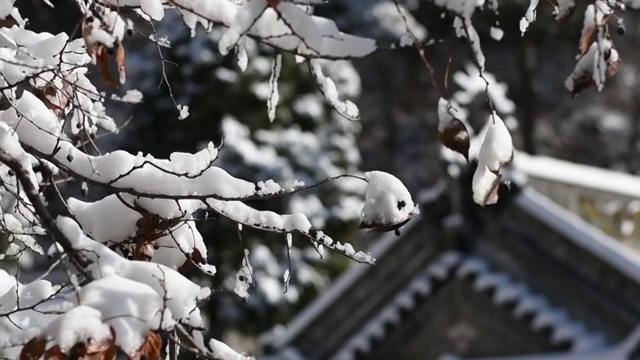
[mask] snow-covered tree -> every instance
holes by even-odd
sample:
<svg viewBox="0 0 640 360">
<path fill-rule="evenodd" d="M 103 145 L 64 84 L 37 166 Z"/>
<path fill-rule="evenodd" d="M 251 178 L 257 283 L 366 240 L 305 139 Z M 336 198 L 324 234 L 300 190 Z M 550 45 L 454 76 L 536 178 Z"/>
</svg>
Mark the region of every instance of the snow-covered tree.
<svg viewBox="0 0 640 360">
<path fill-rule="evenodd" d="M 303 193 L 328 184 L 364 198 L 358 205 L 361 227 L 381 231 L 396 231 L 420 212 L 409 191 L 396 176 L 380 171 L 357 172 L 348 153 L 361 111 L 348 97 L 357 94 L 344 79 L 345 61 L 403 47 L 413 48 L 432 72 L 424 51 L 432 41 L 398 1 L 376 6 L 376 19 L 386 19 L 384 12 L 390 13 L 403 35 L 384 46 L 376 39 L 343 33 L 331 19 L 312 14 L 322 0 L 76 0 L 81 17 L 76 26 L 79 37 L 32 31 L 11 0 L 0 2 L 0 101 L 0 197 L 3 256 L 7 260 L 40 255 L 54 259 L 52 266 L 34 279 L 25 279 L 15 272 L 0 269 L 0 356 L 25 359 L 90 357 L 112 359 L 122 352 L 131 359 L 173 357 L 181 350 L 209 359 L 241 359 L 246 358 L 220 341 L 206 337 L 207 323 L 199 308 L 213 295 L 211 290 L 184 275 L 191 270 L 216 277 L 216 264 L 210 264 L 207 243 L 195 224 L 201 220 L 222 219 L 234 223 L 240 236 L 246 227 L 279 235 L 293 267 L 283 271 L 278 280 L 286 290 L 300 256 L 292 250 L 293 236 L 308 242 L 321 255 L 325 248 L 362 263 L 374 264 L 373 256 L 323 232 L 321 228 L 329 216 L 350 216 L 354 203 L 332 203 Z M 212 142 L 204 136 L 191 153 L 168 148 L 164 158 L 117 149 L 105 154 L 95 142 L 98 136 L 120 132 L 119 104 L 141 102 L 142 91 L 155 85 L 149 74 L 154 72 L 170 83 L 162 48 L 171 45 L 171 40 L 155 30 L 211 34 L 185 42 L 182 55 L 203 59 L 214 55 L 200 43 L 213 38 L 220 58 L 233 59 L 239 71 L 220 71 L 214 75 L 221 81 L 240 82 L 245 76 L 268 75 L 268 79 L 251 80 L 252 90 L 264 104 L 263 111 L 275 128 L 249 133 L 245 125 L 256 120 L 225 117 L 221 127 L 225 141 Z M 501 102 L 499 85 L 490 80 L 474 17 L 483 11 L 498 13 L 498 1 L 434 0 L 472 52 L 466 90 L 483 94 L 490 109 L 476 152 L 471 152 L 471 134 L 462 114 L 463 96 L 449 100 L 443 95 L 437 109 L 440 138 L 445 146 L 479 162 L 472 184 L 475 201 L 482 206 L 497 202 L 502 169 L 513 157 L 511 134 L 502 118 L 511 114 Z M 586 7 L 576 67 L 564 83 L 573 96 L 591 86 L 600 91 L 621 62 L 607 29 L 616 9 L 638 6 L 635 1 L 596 0 Z M 269 279 L 277 273 L 263 247 L 247 248 L 230 287 L 243 299 L 258 277 Z M 183 123 L 189 122 L 191 102 L 200 101 L 202 85 L 194 81 L 172 87 L 162 104 Z M 315 87 L 308 97 L 293 99 L 279 84 L 286 68 L 294 68 Z M 138 31 L 156 44 L 157 53 L 140 53 L 127 60 L 129 42 Z M 331 108 L 330 122 L 314 124 L 312 132 L 296 126 L 293 115 L 310 117 Z M 230 160 L 216 161 L 225 151 L 253 165 L 252 174 L 264 177 L 250 181 Z M 293 196 L 288 208 L 278 212 L 261 209 L 260 201 Z M 572 14 L 576 2 L 560 0 L 555 17 L 562 22 Z M 536 17 L 537 0 L 533 0 L 519 24 L 523 34 Z M 88 188 L 98 189 L 101 197 L 94 201 L 80 200 Z M 502 38 L 503 32 L 498 23 L 489 30 L 493 38 Z M 144 66 L 149 57 L 160 58 L 159 66 Z M 340 166 L 336 153 L 348 154 Z M 55 269 L 62 275 L 55 279 L 48 275 Z M 100 80 L 90 77 L 90 72 L 98 73 Z M 279 161 L 285 156 L 296 161 Z"/>
<path fill-rule="evenodd" d="M 2 270 L 1 294 L 2 354 L 7 357 L 102 356 L 109 359 L 121 352 L 132 358 L 157 358 L 160 353 L 185 349 L 205 358 L 227 358 L 240 356 L 220 342 L 202 337 L 206 324 L 198 308 L 212 293 L 183 275 L 190 268 L 215 277 L 216 267 L 207 263 L 207 246 L 194 223 L 211 217 L 224 218 L 236 223 L 240 233 L 246 227 L 281 234 L 284 245 L 291 249 L 293 235 L 305 238 L 321 253 L 325 247 L 360 262 L 375 263 L 371 255 L 327 235 L 300 212 L 284 214 L 259 209 L 253 204 L 262 200 L 286 196 L 348 176 L 364 184 L 360 190 L 365 193 L 364 222 L 367 226 L 399 226 L 419 211 L 401 182 L 387 173 L 371 172 L 362 176 L 346 174 L 319 161 L 327 178 L 307 185 L 293 174 L 281 174 L 281 184 L 269 178 L 253 183 L 233 176 L 215 164 L 221 144 L 206 143 L 195 153 L 171 152 L 167 159 L 118 150 L 103 154 L 94 141 L 101 132 L 118 133 L 118 125 L 105 109 L 110 101 L 128 103 L 141 101 L 141 93 L 133 89 L 117 96 L 95 86 L 86 74 L 96 68 L 102 84 L 115 89 L 127 83 L 127 35 L 134 32 L 134 22 L 128 16 L 140 16 L 152 29 L 167 11 L 179 12 L 186 26 L 195 33 L 198 23 L 208 30 L 223 28 L 217 47 L 221 54 L 234 53 L 243 71 L 251 60 L 247 49 L 254 41 L 274 48 L 266 107 L 269 120 L 277 121 L 278 85 L 284 55 L 294 54 L 328 106 L 350 121 L 358 121 L 357 105 L 342 98 L 326 62 L 363 56 L 377 50 L 375 41 L 342 33 L 329 19 L 313 16 L 293 2 L 252 1 L 241 5 L 232 2 L 186 1 L 163 2 L 154 0 L 126 2 L 77 2 L 84 16 L 78 25 L 83 37 L 71 40 L 66 34 L 37 33 L 29 30 L 16 7 L 7 2 L 2 10 L 3 24 L 2 94 L 6 107 L 0 115 L 0 160 L 3 165 L 2 216 L 6 241 L 5 258 L 18 257 L 29 251 L 58 259 L 51 268 L 61 265 L 65 279 L 53 284 L 45 274 L 31 282 L 21 283 L 18 275 Z M 245 297 L 254 280 L 248 249 L 232 286 L 238 296 Z M 320 148 L 314 155 L 312 143 L 294 145 L 304 133 L 292 134 L 292 141 L 284 149 L 298 148 L 301 165 L 325 156 Z M 72 178 L 85 192 L 89 187 L 101 189 L 106 195 L 94 202 L 82 201 L 67 188 L 58 188 Z M 59 209 L 43 195 L 46 188 L 57 189 L 63 208 Z M 170 98 L 181 120 L 189 116 L 189 107 Z M 233 137 L 233 126 L 241 129 L 241 124 L 228 118 L 226 128 Z M 291 276 L 288 269 L 282 277 L 285 287 Z M 263 141 L 278 141 L 265 131 Z M 164 39 L 154 37 L 160 47 Z M 316 181 L 313 176 L 301 180 Z M 247 152 L 246 146 L 235 151 Z"/>
</svg>

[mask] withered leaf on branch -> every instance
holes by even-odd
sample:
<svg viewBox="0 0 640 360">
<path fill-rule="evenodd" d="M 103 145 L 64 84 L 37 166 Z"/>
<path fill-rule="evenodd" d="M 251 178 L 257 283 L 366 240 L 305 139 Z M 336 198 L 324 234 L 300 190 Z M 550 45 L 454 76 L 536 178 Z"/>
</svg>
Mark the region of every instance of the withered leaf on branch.
<svg viewBox="0 0 640 360">
<path fill-rule="evenodd" d="M 18 23 L 15 18 L 10 15 L 9 15 L 4 18 L 5 19 L 0 19 L 0 28 L 10 28 L 16 25 L 18 25 Z"/>
<path fill-rule="evenodd" d="M 192 253 L 188 255 L 188 257 L 185 261 L 177 270 L 181 273 L 185 273 L 192 269 L 196 268 L 196 264 L 206 264 L 206 259 L 204 259 L 202 255 L 198 249 L 193 249 Z"/>
<path fill-rule="evenodd" d="M 463 155 L 468 162 L 470 142 L 469 132 L 463 122 L 456 118 L 453 118 L 443 130 L 439 132 L 439 138 L 444 146 Z"/>
<path fill-rule="evenodd" d="M 123 45 L 122 44 L 118 44 L 117 48 L 116 57 L 116 64 L 118 68 L 119 76 L 119 81 L 121 85 L 125 83 L 126 81 L 126 63 L 125 50 Z"/>
<path fill-rule="evenodd" d="M 580 45 L 579 47 L 581 56 L 583 56 L 588 52 L 591 45 L 594 42 L 595 36 L 597 33 L 597 29 L 596 25 L 586 29 L 582 35 L 580 41 Z"/>
<path fill-rule="evenodd" d="M 571 18 L 575 11 L 575 2 L 571 1 L 561 0 L 559 1 L 558 12 L 556 15 L 556 20 L 560 22 L 560 23 L 564 23 L 565 22 Z"/>
<path fill-rule="evenodd" d="M 41 358 L 45 351 L 46 347 L 46 339 L 36 337 L 32 339 L 26 343 L 21 351 L 19 360 L 37 360 Z"/>
<path fill-rule="evenodd" d="M 46 360 L 67 360 L 68 356 L 62 352 L 62 351 L 58 345 L 56 345 L 47 350 L 42 357 Z M 70 350 L 70 354 L 72 353 Z M 81 358 L 84 359 L 86 358 Z"/>
<path fill-rule="evenodd" d="M 77 343 L 69 352 L 69 358 L 88 360 L 115 360 L 118 350 L 113 339 L 99 343 L 91 341 L 89 344 Z"/>
<path fill-rule="evenodd" d="M 48 108 L 52 110 L 55 115 L 61 115 L 64 111 L 67 106 L 68 102 L 68 98 L 63 91 L 56 89 L 53 85 L 48 85 L 43 88 L 32 87 L 31 92 L 43 102 Z"/>
<path fill-rule="evenodd" d="M 142 261 L 151 261 L 153 257 L 155 252 L 155 248 L 152 240 L 150 241 L 140 236 L 135 246 L 134 253 L 134 259 Z"/>
<path fill-rule="evenodd" d="M 617 50 L 613 47 L 613 43 L 609 40 L 605 40 L 600 46 L 597 42 L 591 44 L 587 53 L 581 56 L 577 63 L 573 73 L 569 76 L 565 82 L 565 86 L 574 97 L 578 94 L 587 89 L 594 86 L 598 86 L 594 78 L 600 78 L 593 70 L 598 66 L 594 66 L 595 62 L 599 62 L 606 68 L 602 77 L 600 86 L 603 86 L 604 82 L 616 74 L 619 68 L 620 60 Z M 600 47 L 602 47 L 602 60 L 599 55 Z"/>
<path fill-rule="evenodd" d="M 149 332 L 142 347 L 135 353 L 131 360 L 140 360 L 144 359 L 149 360 L 158 360 L 160 357 L 163 345 L 163 342 L 161 336 L 155 332 Z"/>
</svg>

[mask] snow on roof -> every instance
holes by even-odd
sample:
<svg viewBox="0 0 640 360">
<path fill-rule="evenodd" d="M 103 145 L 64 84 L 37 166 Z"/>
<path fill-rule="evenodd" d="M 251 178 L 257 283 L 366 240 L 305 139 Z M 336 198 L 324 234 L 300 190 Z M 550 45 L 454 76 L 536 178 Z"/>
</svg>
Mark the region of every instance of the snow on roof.
<svg viewBox="0 0 640 360">
<path fill-rule="evenodd" d="M 605 348 L 598 348 L 590 350 L 574 351 L 563 353 L 539 354 L 529 355 L 509 356 L 486 358 L 475 358 L 472 360 L 627 360 L 631 359 L 634 351 L 638 349 L 638 344 L 640 341 L 640 326 L 637 326 L 629 336 L 619 344 Z"/>
<path fill-rule="evenodd" d="M 512 168 L 517 171 L 527 176 L 599 191 L 623 196 L 640 198 L 640 177 L 620 172 L 614 171 L 588 166 L 544 156 L 532 156 L 518 151 L 514 157 Z"/>
<path fill-rule="evenodd" d="M 600 334 L 589 332 L 583 324 L 570 318 L 565 310 L 551 306 L 543 296 L 532 293 L 525 284 L 514 282 L 506 273 L 489 270 L 489 264 L 483 258 L 466 256 L 454 251 L 450 251 L 442 254 L 428 266 L 426 270 L 417 276 L 384 307 L 365 324 L 342 346 L 340 352 L 333 356 L 332 360 L 350 360 L 358 358 L 358 354 L 367 354 L 372 351 L 373 343 L 384 339 L 390 330 L 401 323 L 401 312 L 413 311 L 418 305 L 417 298 L 425 298 L 431 294 L 431 280 L 442 281 L 453 278 L 461 279 L 473 276 L 472 287 L 475 291 L 482 292 L 493 289 L 493 302 L 497 307 L 510 303 L 515 304 L 512 316 L 518 320 L 528 314 L 532 315 L 529 325 L 534 332 L 548 327 L 551 331 L 550 343 L 570 342 L 573 351 L 588 351 L 602 348 L 606 343 L 604 337 Z"/>
<path fill-rule="evenodd" d="M 630 251 L 626 246 L 605 234 L 594 226 L 586 222 L 574 214 L 563 208 L 531 188 L 524 188 L 515 199 L 515 204 L 525 211 L 531 214 L 550 227 L 586 251 L 597 256 L 610 266 L 626 276 L 637 284 L 640 284 L 640 254 L 634 251 Z M 622 188 L 625 184 L 619 184 Z"/>
</svg>

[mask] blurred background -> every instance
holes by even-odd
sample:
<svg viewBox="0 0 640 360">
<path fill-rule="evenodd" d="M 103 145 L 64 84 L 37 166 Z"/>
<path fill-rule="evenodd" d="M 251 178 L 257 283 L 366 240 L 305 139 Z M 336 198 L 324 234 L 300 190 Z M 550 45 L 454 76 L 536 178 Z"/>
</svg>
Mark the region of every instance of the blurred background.
<svg viewBox="0 0 640 360">
<path fill-rule="evenodd" d="M 469 124 L 479 133 L 489 113 L 485 92 L 468 79 L 473 73 L 469 45 L 455 37 L 451 18 L 430 1 L 401 0 L 413 31 L 422 40 L 434 40 L 425 50 L 433 75 L 412 47 L 379 52 L 362 59 L 325 63 L 324 72 L 335 81 L 341 97 L 354 101 L 360 108 L 362 121 L 352 122 L 333 112 L 320 95 L 306 67 L 297 65 L 293 57 L 285 54 L 279 86 L 280 98 L 275 122 L 269 123 L 266 108 L 274 50 L 250 41 L 248 69 L 241 73 L 233 56 L 223 57 L 216 51 L 221 30 L 192 35 L 177 14 L 168 12 L 164 21 L 154 29 L 141 23 L 127 45 L 127 87 L 140 90 L 144 96 L 142 103 L 130 106 L 115 105 L 111 110 L 124 126 L 119 134 L 100 137 L 103 152 L 117 147 L 165 158 L 173 151 L 195 152 L 208 142 L 224 143 L 218 165 L 234 175 L 252 181 L 301 179 L 309 184 L 340 174 L 356 174 L 375 169 L 389 172 L 400 178 L 414 195 L 424 194 L 423 219 L 405 235 L 424 245 L 433 235 L 434 250 L 419 263 L 436 265 L 451 248 L 462 257 L 477 253 L 544 293 L 561 284 L 585 281 L 568 259 L 573 253 L 562 254 L 561 241 L 549 243 L 554 265 L 565 271 L 540 282 L 524 260 L 529 256 L 494 242 L 491 249 L 474 244 L 488 231 L 506 224 L 510 232 L 519 221 L 541 237 L 576 237 L 550 225 L 523 210 L 518 182 L 505 196 L 504 205 L 484 210 L 468 201 L 472 166 L 444 160 L 437 132 L 437 102 L 440 97 L 463 99 Z M 486 10 L 473 18 L 485 54 L 487 71 L 501 98 L 496 108 L 511 130 L 517 150 L 533 156 L 533 162 L 521 163 L 520 171 L 531 176 L 523 183 L 555 200 L 566 212 L 554 213 L 556 217 L 577 215 L 632 252 L 637 246 L 640 203 L 633 193 L 634 177 L 618 178 L 616 174 L 636 174 L 640 170 L 638 117 L 640 109 L 636 88 L 640 83 L 640 22 L 634 12 L 620 13 L 626 27 L 617 32 L 617 18 L 610 21 L 613 40 L 623 60 L 618 72 L 600 93 L 591 88 L 573 99 L 563 84 L 575 65 L 586 2 L 579 2 L 572 18 L 561 25 L 552 17 L 553 3 L 540 2 L 537 19 L 522 37 L 518 24 L 529 3 L 518 1 L 501 1 L 499 15 Z M 284 237 L 245 230 L 240 235 L 235 225 L 218 219 L 197 224 L 211 250 L 209 262 L 218 266 L 217 276 L 200 280 L 219 290 L 207 307 L 212 334 L 243 352 L 281 354 L 278 350 L 295 343 L 294 338 L 271 349 L 258 339 L 279 324 L 286 325 L 319 295 L 330 292 L 332 282 L 349 268 L 362 267 L 333 254 L 321 256 L 303 239 L 295 239 L 291 257 L 292 281 L 286 292 L 281 276 L 289 266 Z M 307 214 L 317 228 L 361 247 L 380 247 L 379 235 L 358 230 L 363 191 L 348 181 L 336 181 L 314 190 L 259 204 L 260 208 Z M 391 0 L 333 0 L 316 7 L 315 13 L 333 19 L 341 30 L 391 44 L 407 33 L 405 25 Z M 32 29 L 73 34 L 79 15 L 72 0 L 58 0 L 53 10 L 40 0 L 17 0 L 17 4 Z M 588 349 L 602 348 L 622 340 L 640 318 L 633 293 L 626 303 L 602 305 L 600 315 L 625 306 L 623 321 L 601 328 L 601 337 Z M 410 258 L 408 254 L 389 257 L 388 294 L 373 303 L 364 320 L 387 305 L 419 272 L 410 272 L 393 280 Z M 244 247 L 250 248 L 255 286 L 247 303 L 227 289 L 241 263 Z M 572 302 L 589 302 L 576 291 L 557 300 L 586 324 L 584 334 L 603 317 L 587 317 L 590 307 Z M 493 355 L 498 350 L 469 345 L 452 345 L 421 357 Z M 569 350 L 573 345 L 553 347 L 531 337 L 531 344 L 504 348 L 502 354 Z M 566 163 L 535 163 L 540 155 L 617 172 L 590 173 L 591 167 L 566 173 Z M 457 328 L 443 320 L 441 329 L 452 328 L 451 344 L 473 337 L 482 326 Z M 612 265 L 606 255 L 590 250 L 588 262 L 604 275 Z M 572 180 L 593 176 L 612 186 L 594 189 Z M 639 284 L 623 272 L 615 286 L 600 293 Z M 154 32 L 170 41 L 170 47 L 161 46 L 147 38 Z M 498 23 L 505 33 L 499 42 L 490 36 L 490 28 Z M 181 121 L 175 103 L 189 106 L 189 116 Z M 334 354 L 318 352 L 316 358 L 329 358 L 348 346 L 337 342 Z M 532 168 L 541 166 L 549 171 L 534 176 Z M 458 315 L 476 306 L 462 303 Z M 319 338 L 332 332 L 319 326 Z M 100 198 L 102 194 L 92 190 L 87 198 Z M 486 254 L 502 251 L 499 261 Z M 436 197 L 429 197 L 429 190 L 439 189 Z M 368 358 L 377 352 L 356 353 Z M 344 338 L 358 332 L 355 326 Z M 388 348 L 377 355 L 394 353 Z M 560 181 L 550 173 L 562 173 Z M 450 215 L 464 215 L 460 221 Z"/>
</svg>

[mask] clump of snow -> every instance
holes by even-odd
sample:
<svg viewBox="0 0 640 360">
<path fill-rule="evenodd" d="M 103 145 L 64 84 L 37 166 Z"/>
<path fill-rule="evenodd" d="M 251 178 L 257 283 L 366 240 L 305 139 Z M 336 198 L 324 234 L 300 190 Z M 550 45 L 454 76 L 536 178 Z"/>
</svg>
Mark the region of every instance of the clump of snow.
<svg viewBox="0 0 640 360">
<path fill-rule="evenodd" d="M 247 299 L 249 296 L 249 289 L 253 283 L 253 270 L 248 260 L 250 253 L 248 249 L 245 249 L 241 267 L 236 273 L 235 284 L 233 288 L 234 293 L 243 299 Z"/>
<path fill-rule="evenodd" d="M 511 136 L 503 121 L 497 114 L 493 113 L 488 120 L 488 129 L 479 152 L 478 165 L 474 174 L 472 181 L 473 198 L 476 203 L 483 206 L 497 203 L 498 198 L 498 189 L 501 177 L 500 172 L 501 168 L 511 162 L 513 158 L 513 145 Z"/>
<path fill-rule="evenodd" d="M 490 29 L 490 34 L 493 39 L 497 41 L 499 41 L 503 38 L 504 34 L 504 32 L 501 28 L 493 26 Z"/>
<path fill-rule="evenodd" d="M 536 18 L 537 12 L 536 8 L 537 8 L 539 1 L 540 0 L 530 0 L 530 2 L 525 14 L 523 18 L 521 18 L 520 23 L 520 30 L 523 36 L 527 30 L 532 22 L 534 22 Z"/>
<path fill-rule="evenodd" d="M 63 353 L 67 353 L 72 347 L 78 343 L 89 343 L 89 340 L 97 343 L 101 343 L 112 338 L 111 332 L 109 326 L 102 321 L 103 313 L 99 310 L 86 304 L 82 304 L 59 316 L 45 327 L 40 336 L 52 341 L 54 345 L 58 345 Z M 127 342 L 126 336 L 135 337 L 135 330 L 134 334 L 119 332 L 116 329 L 116 337 L 120 336 L 125 338 L 120 342 Z M 127 298 L 119 298 L 113 303 L 111 307 L 118 307 L 118 311 L 122 310 L 118 306 L 119 302 L 123 302 L 128 303 Z M 128 314 L 122 313 L 116 314 L 125 316 Z M 143 320 L 139 319 L 136 323 Z"/>
<path fill-rule="evenodd" d="M 202 326 L 202 320 L 197 304 L 202 300 L 209 296 L 210 292 L 209 288 L 202 288 L 191 281 L 176 271 L 164 265 L 126 259 L 117 254 L 107 247 L 85 236 L 77 223 L 69 218 L 61 217 L 56 221 L 71 242 L 73 247 L 91 262 L 88 268 L 96 279 L 115 275 L 147 285 L 157 293 L 177 320 L 195 326 Z"/>
<path fill-rule="evenodd" d="M 385 172 L 377 171 L 365 172 L 368 183 L 365 195 L 365 203 L 362 212 L 362 219 L 363 225 L 370 227 L 385 227 L 402 225 L 414 216 L 419 214 L 419 208 L 414 203 L 409 192 L 402 182 L 394 176 Z"/>
<path fill-rule="evenodd" d="M 179 112 L 179 120 L 183 120 L 187 118 L 189 115 L 189 106 L 185 105 L 178 104 L 177 107 L 177 108 Z"/>
<path fill-rule="evenodd" d="M 317 61 L 312 61 L 310 65 L 311 72 L 318 86 L 319 90 L 329 105 L 333 107 L 339 114 L 350 120 L 354 120 L 355 121 L 360 119 L 359 109 L 354 103 L 349 100 L 340 100 L 338 91 L 335 84 L 331 78 L 325 76 L 320 65 Z"/>
<path fill-rule="evenodd" d="M 165 304 L 165 299 L 152 288 L 145 284 L 113 274 L 93 281 L 81 288 L 78 294 L 78 303 L 99 310 L 105 323 L 114 329 L 116 344 L 127 353 L 132 354 L 142 346 L 149 330 L 171 330 L 174 324 L 173 318 L 170 310 Z"/>
</svg>

